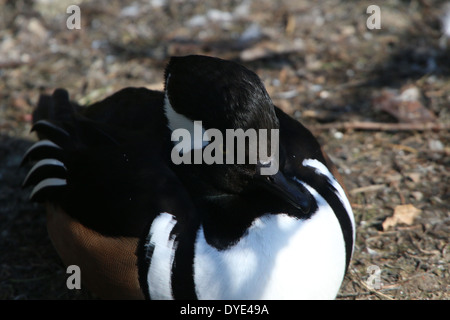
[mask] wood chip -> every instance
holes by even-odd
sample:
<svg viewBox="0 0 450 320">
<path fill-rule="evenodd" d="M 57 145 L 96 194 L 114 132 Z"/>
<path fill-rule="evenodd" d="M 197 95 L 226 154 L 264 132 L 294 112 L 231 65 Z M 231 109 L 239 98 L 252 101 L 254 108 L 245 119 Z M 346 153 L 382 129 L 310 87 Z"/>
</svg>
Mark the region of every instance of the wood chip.
<svg viewBox="0 0 450 320">
<path fill-rule="evenodd" d="M 421 210 L 417 208 L 410 204 L 404 205 L 399 205 L 395 207 L 393 216 L 386 218 L 382 225 L 384 231 L 388 230 L 389 228 L 397 226 L 398 224 L 411 225 L 413 224 L 414 220 L 421 212 Z"/>
<path fill-rule="evenodd" d="M 400 93 L 398 90 L 388 89 L 383 90 L 378 97 L 374 98 L 372 102 L 375 110 L 387 112 L 396 118 L 401 123 L 420 123 L 433 122 L 437 120 L 436 116 L 424 106 L 421 97 L 421 91 L 415 86 L 404 88 Z"/>
</svg>

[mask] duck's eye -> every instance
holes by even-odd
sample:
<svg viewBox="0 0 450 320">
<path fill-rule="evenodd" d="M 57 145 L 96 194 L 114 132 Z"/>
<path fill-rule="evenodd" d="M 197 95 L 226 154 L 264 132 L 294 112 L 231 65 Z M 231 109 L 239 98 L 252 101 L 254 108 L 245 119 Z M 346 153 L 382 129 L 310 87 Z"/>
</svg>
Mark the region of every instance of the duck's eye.
<svg viewBox="0 0 450 320">
<path fill-rule="evenodd" d="M 274 181 L 274 180 L 273 176 L 269 175 L 267 176 L 266 177 L 266 181 L 270 182 L 271 183 L 275 182 Z"/>
</svg>

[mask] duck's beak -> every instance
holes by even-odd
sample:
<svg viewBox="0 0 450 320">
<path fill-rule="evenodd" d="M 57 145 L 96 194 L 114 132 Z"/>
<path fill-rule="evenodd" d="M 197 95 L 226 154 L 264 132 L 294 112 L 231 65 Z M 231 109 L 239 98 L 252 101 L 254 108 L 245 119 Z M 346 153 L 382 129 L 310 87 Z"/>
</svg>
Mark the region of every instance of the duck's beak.
<svg viewBox="0 0 450 320">
<path fill-rule="evenodd" d="M 307 215 L 309 213 L 311 206 L 311 195 L 304 189 L 292 182 L 288 180 L 282 172 L 278 171 L 275 175 L 261 175 L 260 177 L 262 180 L 262 184 L 265 189 L 271 192 L 287 202 Z"/>
</svg>

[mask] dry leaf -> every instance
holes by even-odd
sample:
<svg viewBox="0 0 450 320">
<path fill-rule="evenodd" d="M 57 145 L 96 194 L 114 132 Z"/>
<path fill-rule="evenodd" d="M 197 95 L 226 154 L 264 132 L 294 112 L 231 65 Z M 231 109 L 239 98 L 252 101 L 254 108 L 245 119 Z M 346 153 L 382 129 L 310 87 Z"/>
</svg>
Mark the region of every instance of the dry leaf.
<svg viewBox="0 0 450 320">
<path fill-rule="evenodd" d="M 395 207 L 393 216 L 387 218 L 382 224 L 383 230 L 386 230 L 391 227 L 394 227 L 399 224 L 404 224 L 409 225 L 413 224 L 415 217 L 422 211 L 410 204 L 406 205 L 399 205 Z"/>
<path fill-rule="evenodd" d="M 387 112 L 397 119 L 401 123 L 417 123 L 432 122 L 436 121 L 436 116 L 424 106 L 421 97 L 422 94 L 418 88 L 413 86 L 404 88 L 401 90 L 385 89 L 376 97 L 372 101 L 375 110 Z"/>
</svg>

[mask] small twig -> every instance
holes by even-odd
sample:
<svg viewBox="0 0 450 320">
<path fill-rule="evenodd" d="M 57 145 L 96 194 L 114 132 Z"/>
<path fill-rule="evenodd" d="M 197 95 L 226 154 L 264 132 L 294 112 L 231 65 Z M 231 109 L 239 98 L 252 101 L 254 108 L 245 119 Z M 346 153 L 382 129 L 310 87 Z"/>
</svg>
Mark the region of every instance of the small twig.
<svg viewBox="0 0 450 320">
<path fill-rule="evenodd" d="M 386 131 L 415 131 L 438 130 L 450 130 L 450 124 L 446 124 L 430 122 L 424 123 L 388 123 L 368 122 L 356 121 L 354 122 L 342 122 L 322 124 L 311 126 L 310 125 L 310 129 L 315 130 L 327 130 L 331 129 L 340 130 L 363 130 Z"/>
<path fill-rule="evenodd" d="M 351 195 L 355 195 L 359 193 L 372 192 L 374 192 L 385 188 L 387 186 L 384 184 L 376 184 L 374 185 L 366 186 L 353 189 L 350 192 Z"/>
<path fill-rule="evenodd" d="M 355 293 L 350 293 L 340 294 L 336 297 L 341 299 L 344 298 L 357 298 L 357 297 L 370 295 L 373 293 L 369 292 L 359 292 Z"/>
<path fill-rule="evenodd" d="M 363 281 L 359 280 L 359 283 L 370 292 L 373 293 L 378 296 L 385 299 L 390 300 L 395 300 L 392 297 L 382 293 L 379 291 L 373 289 L 369 286 Z"/>
<path fill-rule="evenodd" d="M 402 150 L 410 153 L 417 154 L 419 152 L 418 150 L 408 146 L 404 145 L 397 144 L 393 144 L 389 143 L 388 145 L 387 143 L 387 147 L 391 147 L 395 149 Z"/>
<path fill-rule="evenodd" d="M 351 203 L 352 208 L 355 209 L 366 209 L 366 210 L 375 208 L 379 207 L 373 204 L 365 204 Z"/>
</svg>

